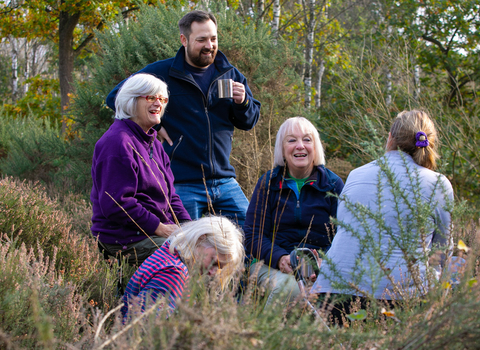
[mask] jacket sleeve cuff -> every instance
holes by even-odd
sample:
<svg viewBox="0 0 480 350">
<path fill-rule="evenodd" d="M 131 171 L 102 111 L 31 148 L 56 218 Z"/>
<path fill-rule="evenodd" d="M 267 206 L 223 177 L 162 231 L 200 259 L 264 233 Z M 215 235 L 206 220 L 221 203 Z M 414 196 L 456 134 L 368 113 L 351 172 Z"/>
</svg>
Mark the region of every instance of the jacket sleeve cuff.
<svg viewBox="0 0 480 350">
<path fill-rule="evenodd" d="M 155 125 L 153 128 L 158 132 L 162 127 L 162 121 L 160 121 L 160 123 Z"/>
<path fill-rule="evenodd" d="M 151 218 L 148 222 L 147 222 L 143 228 L 148 235 L 153 235 L 155 232 L 160 223 L 160 219 L 154 215 L 152 213 Z"/>
<path fill-rule="evenodd" d="M 278 249 L 274 251 L 272 255 L 272 260 L 271 267 L 278 269 L 278 263 L 281 257 L 289 254 L 286 250 L 282 249 Z"/>
<path fill-rule="evenodd" d="M 248 95 L 246 95 L 244 101 L 240 104 L 233 103 L 237 109 L 247 109 L 251 103 L 251 101 Z"/>
</svg>

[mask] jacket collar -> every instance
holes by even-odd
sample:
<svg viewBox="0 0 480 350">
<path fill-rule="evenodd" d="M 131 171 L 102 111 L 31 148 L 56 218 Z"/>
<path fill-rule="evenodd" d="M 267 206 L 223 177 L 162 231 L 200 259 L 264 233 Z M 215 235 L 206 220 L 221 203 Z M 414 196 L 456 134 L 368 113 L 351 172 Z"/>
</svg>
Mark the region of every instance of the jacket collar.
<svg viewBox="0 0 480 350">
<path fill-rule="evenodd" d="M 229 62 L 225 55 L 218 49 L 214 62 L 216 68 L 220 75 L 224 74 L 227 71 L 233 68 L 233 67 Z M 185 57 L 185 47 L 181 46 L 176 55 L 172 65 L 170 69 L 176 71 L 181 74 L 186 75 L 184 67 Z"/>
<path fill-rule="evenodd" d="M 395 161 L 403 161 L 404 158 L 407 162 L 412 163 L 412 162 L 416 164 L 412 156 L 405 152 L 397 150 L 393 150 L 385 153 L 384 157 L 387 159 L 391 159 Z"/>
<path fill-rule="evenodd" d="M 136 123 L 133 121 L 129 119 L 122 119 L 124 120 L 119 120 L 119 122 L 124 122 L 139 140 L 143 141 L 148 144 L 152 143 L 156 137 L 157 132 L 152 127 L 150 130 L 150 134 L 145 133 L 143 129 Z"/>
<path fill-rule="evenodd" d="M 336 181 L 337 183 L 339 177 L 334 173 L 328 169 L 324 165 L 321 165 L 314 167 L 314 170 L 306 182 L 310 186 L 322 192 L 332 191 L 335 187 Z M 285 178 L 284 180 L 285 167 L 281 166 L 277 166 L 275 169 L 271 170 L 271 181 L 270 188 L 273 190 L 279 190 L 285 187 L 284 184 Z M 270 177 L 270 172 L 266 174 Z"/>
</svg>

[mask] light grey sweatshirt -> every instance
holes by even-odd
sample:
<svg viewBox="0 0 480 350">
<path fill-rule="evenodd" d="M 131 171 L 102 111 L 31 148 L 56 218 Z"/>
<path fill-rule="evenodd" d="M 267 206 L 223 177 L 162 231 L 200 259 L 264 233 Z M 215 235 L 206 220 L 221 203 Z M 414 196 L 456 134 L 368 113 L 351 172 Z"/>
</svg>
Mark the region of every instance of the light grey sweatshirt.
<svg viewBox="0 0 480 350">
<path fill-rule="evenodd" d="M 369 295 L 379 299 L 401 299 L 408 293 L 425 292 L 428 287 L 425 279 L 427 271 L 438 273 L 440 266 L 434 266 L 437 270 L 429 270 L 427 256 L 432 247 L 442 247 L 451 250 L 452 244 L 450 232 L 451 216 L 447 207 L 453 204 L 453 188 L 445 176 L 420 166 L 408 154 L 398 151 L 389 151 L 385 156 L 352 171 L 341 194 L 336 217 L 342 224 L 337 227 L 337 233 L 328 252 L 323 260 L 319 275 L 310 293 L 338 293 L 365 296 Z M 416 281 L 409 272 L 406 260 L 414 262 Z M 417 213 L 423 211 L 426 219 L 422 221 L 416 221 Z M 385 168 L 390 169 L 393 180 L 388 180 Z M 392 183 L 399 188 L 395 197 L 392 192 Z M 405 254 L 410 257 L 405 260 Z"/>
</svg>

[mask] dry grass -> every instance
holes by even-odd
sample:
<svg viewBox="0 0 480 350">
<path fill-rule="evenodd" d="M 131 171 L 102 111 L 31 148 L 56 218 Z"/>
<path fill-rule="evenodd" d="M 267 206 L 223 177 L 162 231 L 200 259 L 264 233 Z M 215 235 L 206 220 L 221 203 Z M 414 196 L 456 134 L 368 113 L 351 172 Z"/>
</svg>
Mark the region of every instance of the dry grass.
<svg viewBox="0 0 480 350">
<path fill-rule="evenodd" d="M 223 293 L 217 293 L 205 286 L 202 279 L 192 278 L 188 286 L 190 298 L 180 303 L 176 311 L 168 318 L 154 311 L 137 320 L 128 320 L 125 324 L 114 309 L 120 301 L 115 297 L 115 267 L 111 270 L 97 252 L 95 242 L 87 237 L 81 226 L 72 224 L 86 215 L 80 207 L 72 210 L 77 199 L 72 196 L 70 205 L 64 205 L 68 215 L 37 186 L 9 178 L 0 182 L 0 228 L 2 235 L 0 246 L 0 347 L 10 349 L 38 347 L 52 349 L 149 349 L 153 348 L 172 349 L 367 349 L 377 348 L 414 349 L 446 348 L 453 349 L 474 348 L 480 332 L 478 316 L 480 309 L 480 285 L 477 281 L 480 227 L 479 221 L 460 216 L 456 221 L 455 240 L 463 239 L 471 249 L 468 253 L 456 251 L 468 259 L 469 263 L 461 283 L 452 290 L 440 283 L 422 298 L 397 303 L 394 318 L 379 314 L 377 306 L 367 309 L 367 320 L 351 322 L 345 327 L 328 330 L 310 314 L 301 301 L 287 308 L 280 301 L 265 309 L 262 291 L 250 280 L 239 300 L 236 286 Z M 320 314 L 327 314 L 326 305 L 318 305 Z"/>
</svg>

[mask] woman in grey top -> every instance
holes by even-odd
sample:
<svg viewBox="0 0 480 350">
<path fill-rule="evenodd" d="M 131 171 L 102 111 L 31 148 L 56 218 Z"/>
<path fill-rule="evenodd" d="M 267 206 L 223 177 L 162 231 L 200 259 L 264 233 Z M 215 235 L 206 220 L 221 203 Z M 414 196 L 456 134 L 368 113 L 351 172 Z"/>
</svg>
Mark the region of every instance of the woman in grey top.
<svg viewBox="0 0 480 350">
<path fill-rule="evenodd" d="M 331 296 L 337 317 L 350 302 L 337 302 L 357 296 L 364 302 L 369 298 L 388 300 L 404 299 L 425 293 L 429 283 L 437 277 L 452 245 L 450 231 L 451 219 L 450 215 L 453 198 L 452 186 L 446 177 L 434 171 L 438 157 L 436 150 L 437 136 L 433 122 L 425 112 L 415 110 L 401 112 L 394 121 L 390 131 L 384 156 L 351 172 L 341 194 L 337 212 L 337 233 L 323 261 L 320 274 L 310 292 Z"/>
</svg>

